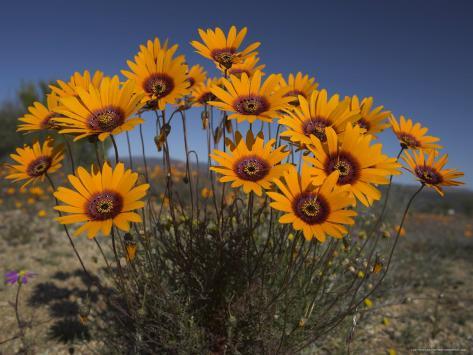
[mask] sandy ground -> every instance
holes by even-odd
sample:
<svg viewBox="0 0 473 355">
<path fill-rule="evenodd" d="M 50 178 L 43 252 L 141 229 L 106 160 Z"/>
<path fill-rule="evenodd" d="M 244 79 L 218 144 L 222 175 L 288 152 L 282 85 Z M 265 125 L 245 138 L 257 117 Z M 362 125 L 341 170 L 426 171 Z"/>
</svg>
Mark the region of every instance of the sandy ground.
<svg viewBox="0 0 473 355">
<path fill-rule="evenodd" d="M 364 312 L 357 315 L 353 339 L 349 346 L 352 354 L 403 354 L 412 352 L 416 349 L 456 349 L 466 353 L 473 353 L 473 238 L 465 237 L 464 230 L 471 221 L 464 217 L 448 216 L 416 215 L 410 218 L 407 225 L 407 235 L 402 238 L 391 273 L 382 293 L 372 299 L 373 305 Z M 24 286 L 20 295 L 20 317 L 27 324 L 26 337 L 30 349 L 37 354 L 94 354 L 101 345 L 94 337 L 93 331 L 79 322 L 78 314 L 80 305 L 86 298 L 86 277 L 81 271 L 68 242 L 60 226 L 52 220 L 52 212 L 42 218 L 31 212 L 3 209 L 0 213 L 0 271 L 4 272 L 11 269 L 26 269 L 36 272 L 37 276 Z M 16 286 L 0 284 L 0 354 L 16 354 L 21 349 L 16 318 L 12 302 L 15 298 Z M 314 354 L 343 354 L 347 351 L 345 339 L 352 322 L 349 318 L 343 328 L 317 346 Z M 87 266 L 93 273 L 102 272 L 103 267 L 96 244 L 84 238 L 74 239 Z M 96 289 L 92 288 L 89 296 L 92 302 L 100 302 L 96 297 Z M 429 353 L 424 350 L 414 353 Z"/>
</svg>

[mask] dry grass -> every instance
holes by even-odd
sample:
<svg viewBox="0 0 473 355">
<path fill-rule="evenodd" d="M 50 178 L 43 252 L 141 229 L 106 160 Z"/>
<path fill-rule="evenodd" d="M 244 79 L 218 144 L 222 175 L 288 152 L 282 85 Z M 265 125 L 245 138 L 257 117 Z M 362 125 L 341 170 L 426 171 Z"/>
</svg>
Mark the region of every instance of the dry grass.
<svg viewBox="0 0 473 355">
<path fill-rule="evenodd" d="M 396 252 L 395 263 L 383 288 L 372 299 L 373 305 L 360 310 L 350 347 L 352 354 L 383 354 L 394 348 L 398 354 L 403 354 L 414 348 L 441 348 L 473 350 L 473 317 L 471 311 L 473 304 L 473 238 L 464 237 L 464 230 L 471 220 L 463 216 L 447 216 L 418 213 L 411 216 L 406 227 L 407 233 Z M 90 354 L 100 348 L 100 341 L 94 337 L 94 317 L 84 326 L 79 322 L 78 311 L 86 293 L 85 279 L 62 231 L 52 219 L 51 209 L 42 202 L 26 208 L 15 209 L 11 202 L 5 201 L 0 213 L 0 258 L 3 271 L 22 268 L 35 271 L 39 274 L 24 288 L 21 301 L 22 318 L 28 322 L 27 341 L 35 353 L 69 354 L 73 348 L 75 354 Z M 16 354 L 21 346 L 19 339 L 5 341 L 17 335 L 16 319 L 10 302 L 14 299 L 15 287 L 0 285 L 0 316 L 2 320 L 0 327 L 0 354 Z M 353 320 L 347 320 L 345 325 L 334 334 L 317 345 L 312 352 L 316 354 L 347 353 L 346 340 Z M 81 237 L 77 242 L 77 246 L 87 265 L 93 272 L 102 272 L 102 266 L 95 244 Z M 37 217 L 37 210 L 42 208 L 48 209 L 50 215 L 45 218 Z M 101 300 L 96 297 L 96 290 L 91 288 L 91 301 L 101 304 Z"/>
</svg>

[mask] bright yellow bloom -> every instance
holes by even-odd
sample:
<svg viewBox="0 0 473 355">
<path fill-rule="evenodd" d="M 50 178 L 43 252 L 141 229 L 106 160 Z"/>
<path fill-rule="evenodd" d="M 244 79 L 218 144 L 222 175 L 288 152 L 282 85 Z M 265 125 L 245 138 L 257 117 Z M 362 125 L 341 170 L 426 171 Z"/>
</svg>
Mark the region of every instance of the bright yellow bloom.
<svg viewBox="0 0 473 355">
<path fill-rule="evenodd" d="M 400 165 L 395 158 L 391 158 L 382 153 L 382 143 L 371 145 L 372 136 L 363 134 L 363 130 L 358 126 L 353 126 L 348 122 L 340 140 L 333 128 L 329 127 L 325 129 L 327 144 L 323 144 L 316 136 L 311 136 L 311 143 L 308 147 L 314 156 L 303 158 L 314 165 L 311 172 L 314 185 L 321 185 L 333 171 L 339 170 L 337 185 L 348 191 L 352 192 L 359 201 L 366 206 L 370 206 L 374 200 L 381 199 L 381 192 L 373 185 L 388 184 L 390 176 L 400 174 Z"/>
<path fill-rule="evenodd" d="M 193 88 L 192 93 L 191 99 L 192 101 L 192 105 L 197 107 L 206 105 L 210 101 L 214 101 L 218 98 L 213 94 L 211 89 L 219 84 L 220 80 L 215 78 L 210 78 L 212 79 L 207 79 L 207 81 L 198 85 Z"/>
<path fill-rule="evenodd" d="M 202 198 L 207 199 L 213 196 L 213 192 L 209 188 L 205 187 L 201 190 L 201 196 Z"/>
<path fill-rule="evenodd" d="M 59 97 L 76 96 L 78 95 L 77 89 L 81 88 L 88 91 L 89 86 L 92 85 L 98 89 L 103 78 L 104 78 L 104 74 L 100 71 L 96 71 L 92 77 L 90 72 L 86 70 L 83 74 L 76 72 L 72 75 L 68 83 L 60 80 L 57 81 L 56 85 L 50 85 L 51 90 L 59 96 Z"/>
<path fill-rule="evenodd" d="M 279 124 L 283 125 L 288 129 L 280 134 L 281 136 L 289 138 L 292 142 L 303 145 L 308 145 L 311 141 L 311 137 L 315 136 L 323 142 L 326 142 L 325 127 L 332 127 L 338 135 L 342 133 L 346 126 L 347 122 L 354 122 L 360 118 L 359 112 L 350 108 L 348 100 L 340 101 L 339 95 L 334 95 L 328 98 L 326 89 L 319 91 L 313 91 L 308 100 L 302 95 L 298 95 L 299 107 L 286 110 L 286 114 L 279 120 Z"/>
<path fill-rule="evenodd" d="M 190 68 L 190 69 L 187 75 L 188 77 L 187 79 L 189 83 L 189 85 L 188 89 L 191 89 L 197 86 L 205 81 L 207 77 L 207 73 L 201 65 L 195 65 Z"/>
<path fill-rule="evenodd" d="M 439 145 L 434 143 L 441 139 L 433 136 L 428 136 L 424 135 L 428 132 L 428 128 L 422 127 L 420 123 L 415 123 L 415 125 L 411 119 L 406 119 L 401 114 L 399 124 L 393 115 L 389 119 L 391 123 L 393 131 L 397 137 L 401 145 L 404 149 L 421 150 L 425 150 L 438 149 L 443 148 Z"/>
<path fill-rule="evenodd" d="M 436 160 L 437 153 L 433 151 L 426 155 L 422 150 L 419 153 L 413 152 L 413 156 L 406 151 L 404 154 L 403 159 L 407 164 L 406 170 L 410 171 L 417 179 L 417 180 L 426 185 L 433 188 L 442 196 L 444 195 L 442 188 L 442 186 L 458 186 L 464 183 L 454 179 L 464 176 L 463 173 L 455 169 L 443 169 L 448 160 L 448 155 L 446 154 Z"/>
<path fill-rule="evenodd" d="M 280 223 L 292 223 L 294 230 L 302 230 L 305 238 L 310 241 L 314 236 L 321 242 L 325 241 L 327 235 L 336 238 L 341 238 L 346 235 L 347 231 L 344 225 L 350 225 L 354 224 L 353 216 L 356 216 L 356 211 L 344 209 L 353 203 L 349 193 L 336 188 L 336 184 L 338 177 L 338 172 L 335 172 L 327 178 L 322 186 L 316 188 L 312 185 L 308 167 L 304 164 L 302 167 L 302 172 L 300 177 L 294 165 L 283 174 L 284 180 L 276 179 L 274 181 L 281 193 L 275 192 L 268 192 L 267 195 L 275 201 L 269 205 L 275 209 L 286 213 L 278 219 Z"/>
<path fill-rule="evenodd" d="M 47 212 L 46 211 L 42 209 L 43 210 L 38 211 L 37 216 L 40 217 L 45 217 L 47 216 Z"/>
<path fill-rule="evenodd" d="M 128 60 L 127 63 L 131 71 L 123 70 L 121 71 L 124 76 L 135 81 L 136 85 L 136 91 L 144 95 L 143 101 L 148 103 L 153 109 L 164 110 L 167 104 L 175 104 L 177 100 L 189 94 L 189 89 L 190 83 L 187 75 L 188 67 L 185 63 L 185 57 L 182 55 L 173 58 L 179 46 L 175 45 L 168 49 L 166 42 L 163 47 L 157 37 L 154 41 L 148 40 L 147 46 L 141 45 L 139 53 L 134 57 L 134 61 Z"/>
<path fill-rule="evenodd" d="M 373 108 L 374 101 L 372 97 L 364 98 L 360 101 L 357 96 L 353 96 L 350 100 L 350 105 L 352 110 L 360 112 L 361 118 L 356 122 L 361 128 L 365 129 L 365 132 L 374 136 L 378 133 L 381 132 L 391 125 L 386 121 L 389 116 L 392 112 L 383 110 L 384 106 L 380 106 Z"/>
<path fill-rule="evenodd" d="M 90 136 L 98 136 L 99 140 L 103 141 L 112 134 L 115 135 L 131 130 L 137 125 L 144 122 L 140 117 L 131 117 L 144 105 L 140 102 L 143 95 L 133 94 L 135 84 L 131 81 L 127 81 L 123 86 L 120 82 L 117 75 L 112 78 L 106 77 L 102 81 L 98 89 L 91 84 L 87 90 L 80 87 L 77 89 L 78 97 L 69 96 L 61 99 L 62 106 L 56 110 L 63 116 L 54 118 L 54 122 L 62 127 L 59 133 L 70 134 L 68 133 L 76 134 L 74 141 Z"/>
<path fill-rule="evenodd" d="M 247 74 L 250 79 L 256 71 L 260 71 L 264 75 L 262 71 L 266 66 L 265 64 L 258 65 L 259 59 L 256 55 L 248 57 L 240 63 L 233 64 L 231 68 L 227 72 L 228 75 L 234 75 L 240 79 L 243 73 Z"/>
<path fill-rule="evenodd" d="M 274 117 L 278 116 L 280 110 L 288 109 L 290 106 L 291 97 L 285 97 L 288 88 L 275 89 L 278 83 L 279 77 L 276 75 L 270 75 L 261 86 L 262 73 L 258 70 L 250 80 L 246 73 L 242 74 L 240 79 L 233 75 L 230 76 L 230 80 L 222 78 L 222 82 L 226 90 L 219 87 L 213 87 L 211 91 L 222 102 L 210 101 L 209 104 L 217 107 L 222 110 L 234 112 L 227 117 L 230 119 L 237 119 L 238 122 L 247 121 L 251 123 L 258 119 L 267 122 L 271 122 Z"/>
<path fill-rule="evenodd" d="M 281 146 L 273 150 L 275 139 L 270 140 L 265 144 L 261 137 L 257 137 L 254 141 L 241 139 L 234 149 L 227 153 L 218 150 L 214 150 L 214 154 L 210 156 L 221 165 L 219 166 L 214 166 L 210 169 L 224 175 L 219 182 L 232 182 L 232 187 L 238 187 L 243 186 L 243 190 L 246 194 L 252 191 L 257 195 L 261 197 L 262 189 L 270 189 L 272 180 L 281 176 L 284 171 L 287 170 L 290 164 L 279 164 L 289 153 L 284 151 L 285 146 Z"/>
<path fill-rule="evenodd" d="M 31 133 L 35 131 L 47 130 L 53 128 L 51 118 L 57 116 L 56 111 L 59 104 L 59 98 L 56 94 L 52 93 L 52 94 L 47 95 L 47 102 L 46 106 L 39 102 L 35 102 L 32 106 L 28 107 L 29 112 L 18 120 L 24 123 L 18 125 L 17 131 L 26 131 L 27 133 Z"/>
<path fill-rule="evenodd" d="M 17 148 L 16 150 L 17 154 L 12 154 L 9 156 L 19 164 L 13 165 L 9 165 L 10 169 L 10 174 L 5 177 L 15 182 L 23 180 L 27 181 L 21 186 L 24 187 L 31 183 L 36 183 L 38 180 L 43 181 L 46 174 L 50 174 L 58 170 L 63 165 L 61 165 L 64 155 L 61 147 L 53 147 L 53 140 L 48 138 L 42 145 L 37 141 L 31 146 L 26 145 L 22 148 Z"/>
<path fill-rule="evenodd" d="M 139 174 L 125 169 L 124 164 L 119 162 L 113 170 L 106 162 L 100 172 L 90 173 L 80 166 L 77 171 L 77 176 L 72 175 L 68 176 L 69 181 L 75 190 L 59 187 L 53 195 L 66 205 L 57 205 L 55 209 L 69 214 L 56 218 L 61 224 L 70 224 L 80 222 L 84 224 L 74 232 L 75 236 L 87 231 L 88 238 L 94 238 L 100 230 L 106 236 L 110 235 L 113 225 L 126 232 L 130 230 L 130 222 L 142 222 L 140 215 L 132 211 L 143 208 L 145 204 L 141 199 L 145 196 L 149 187 L 148 183 L 135 186 Z"/>
<path fill-rule="evenodd" d="M 255 55 L 254 51 L 259 47 L 260 43 L 258 42 L 253 43 L 240 52 L 239 48 L 247 32 L 247 28 L 245 27 L 237 33 L 236 27 L 232 26 L 229 31 L 227 37 L 220 28 L 204 30 L 200 29 L 198 31 L 203 43 L 196 41 L 192 41 L 191 45 L 196 49 L 198 53 L 207 58 L 213 60 L 216 65 L 221 68 L 230 69 L 234 63 L 238 63 L 250 56 Z"/>
<path fill-rule="evenodd" d="M 298 101 L 297 98 L 299 95 L 303 96 L 307 100 L 308 100 L 313 91 L 317 89 L 318 85 L 313 77 L 309 77 L 308 75 L 303 75 L 300 71 L 295 75 L 290 73 L 286 82 L 285 78 L 281 74 L 279 86 L 283 87 L 288 87 L 289 89 L 288 93 L 285 95 L 295 97 L 292 103 L 297 105 Z"/>
</svg>

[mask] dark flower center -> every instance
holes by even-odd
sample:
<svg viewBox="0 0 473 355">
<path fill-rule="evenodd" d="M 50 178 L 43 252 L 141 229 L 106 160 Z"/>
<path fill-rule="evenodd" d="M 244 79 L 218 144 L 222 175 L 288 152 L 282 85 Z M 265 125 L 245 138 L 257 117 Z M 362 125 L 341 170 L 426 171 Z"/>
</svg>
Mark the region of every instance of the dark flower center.
<svg viewBox="0 0 473 355">
<path fill-rule="evenodd" d="M 438 173 L 438 172 L 435 168 L 428 166 L 422 165 L 424 166 L 418 166 L 415 168 L 415 172 L 418 178 L 423 182 L 427 184 L 436 185 L 440 184 L 443 180 L 443 179 L 442 175 Z"/>
<path fill-rule="evenodd" d="M 233 105 L 236 111 L 243 115 L 258 115 L 268 110 L 270 106 L 268 102 L 265 97 L 252 95 L 251 96 L 239 97 L 235 100 L 234 105 Z"/>
<path fill-rule="evenodd" d="M 270 167 L 266 161 L 259 157 L 253 156 L 245 157 L 241 159 L 234 164 L 234 171 L 239 178 L 243 180 L 252 181 L 257 181 L 262 179 L 269 173 Z"/>
<path fill-rule="evenodd" d="M 339 173 L 339 178 L 337 183 L 340 185 L 348 184 L 352 184 L 358 180 L 360 176 L 360 166 L 357 160 L 350 154 L 346 152 L 342 152 L 337 156 L 333 156 L 328 159 L 325 166 L 325 170 L 327 174 L 329 174 L 338 169 Z"/>
<path fill-rule="evenodd" d="M 417 148 L 421 146 L 421 143 L 412 135 L 408 133 L 404 133 L 402 132 L 397 135 L 397 136 L 403 147 L 408 148 Z"/>
<path fill-rule="evenodd" d="M 43 130 L 44 129 L 52 128 L 53 126 L 50 121 L 51 121 L 51 118 L 55 117 L 58 115 L 54 113 L 50 113 L 50 114 L 43 118 L 43 119 L 40 124 L 40 126 Z"/>
<path fill-rule="evenodd" d="M 356 122 L 358 126 L 366 130 L 367 131 L 369 131 L 370 127 L 370 125 L 369 121 L 364 118 L 361 118 L 360 120 Z"/>
<path fill-rule="evenodd" d="M 95 221 L 101 221 L 114 218 L 122 211 L 123 205 L 123 199 L 121 195 L 116 192 L 112 191 L 103 191 L 96 194 L 90 197 L 86 204 L 86 212 L 89 217 Z"/>
<path fill-rule="evenodd" d="M 326 221 L 330 213 L 330 209 L 329 205 L 325 199 L 320 195 L 310 192 L 304 192 L 295 198 L 292 204 L 293 210 L 297 217 L 298 217 L 306 223 L 310 225 L 320 224 Z"/>
<path fill-rule="evenodd" d="M 290 96 L 294 97 L 294 100 L 293 100 L 289 103 L 295 106 L 298 106 L 299 102 L 298 96 L 301 95 L 305 97 L 305 93 L 300 90 L 294 89 L 285 94 L 284 97 L 288 97 Z"/>
<path fill-rule="evenodd" d="M 143 86 L 144 90 L 149 94 L 154 96 L 159 99 L 169 95 L 174 88 L 174 81 L 169 75 L 162 73 L 156 73 L 151 75 L 144 81 Z"/>
<path fill-rule="evenodd" d="M 125 119 L 125 114 L 121 108 L 111 106 L 94 111 L 88 120 L 88 126 L 93 130 L 106 132 L 110 132 L 124 123 Z"/>
<path fill-rule="evenodd" d="M 244 69 L 240 69 L 236 68 L 234 69 L 229 69 L 228 74 L 237 76 L 238 77 L 242 77 L 240 76 L 244 73 L 248 75 L 248 78 L 251 74 L 248 70 Z"/>
<path fill-rule="evenodd" d="M 306 136 L 315 135 L 320 141 L 325 142 L 326 142 L 327 138 L 325 132 L 325 128 L 331 125 L 331 121 L 322 117 L 314 117 L 316 118 L 311 118 L 303 122 L 303 131 Z"/>
<path fill-rule="evenodd" d="M 32 177 L 38 177 L 44 175 L 50 167 L 52 163 L 52 161 L 51 157 L 47 156 L 41 156 L 30 162 L 26 170 L 27 174 Z"/>
<path fill-rule="evenodd" d="M 236 49 L 234 48 L 224 48 L 222 49 L 214 49 L 211 53 L 211 55 L 213 59 L 224 67 L 228 69 L 232 66 L 235 56 Z"/>
<path fill-rule="evenodd" d="M 193 87 L 195 83 L 195 79 L 192 77 L 188 77 L 187 80 L 189 83 L 189 87 L 187 88 L 189 88 Z"/>
<path fill-rule="evenodd" d="M 207 102 L 216 100 L 217 99 L 215 95 L 214 96 L 211 92 L 208 92 L 204 93 L 199 97 L 197 101 L 202 104 L 206 104 Z"/>
</svg>

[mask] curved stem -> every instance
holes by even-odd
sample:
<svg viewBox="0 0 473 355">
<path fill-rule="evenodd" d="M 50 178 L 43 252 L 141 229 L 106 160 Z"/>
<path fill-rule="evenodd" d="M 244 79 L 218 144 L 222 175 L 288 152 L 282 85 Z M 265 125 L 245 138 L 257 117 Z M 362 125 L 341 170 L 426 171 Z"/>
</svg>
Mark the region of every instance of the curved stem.
<svg viewBox="0 0 473 355">
<path fill-rule="evenodd" d="M 115 139 L 113 135 L 110 135 L 112 142 L 114 150 L 115 158 L 115 165 L 118 164 L 119 160 L 118 149 Z"/>
<path fill-rule="evenodd" d="M 90 282 L 91 281 L 92 281 L 91 275 L 89 273 L 86 268 L 82 259 L 79 254 L 73 241 L 68 230 L 67 226 L 64 224 L 62 224 L 71 246 L 73 249 L 76 256 L 79 261 L 84 272 L 88 277 Z M 51 178 L 47 173 L 46 176 L 51 186 L 54 191 L 56 190 L 55 186 Z M 62 217 L 62 213 L 59 211 L 57 211 L 58 215 Z M 58 205 L 58 200 L 55 198 L 56 205 Z"/>
<path fill-rule="evenodd" d="M 139 130 L 141 143 L 143 160 L 144 165 L 145 177 L 147 183 L 149 183 L 148 169 L 146 156 L 145 153 L 145 148 L 143 134 L 142 128 L 142 124 L 139 125 Z"/>
<path fill-rule="evenodd" d="M 130 140 L 129 133 L 127 130 L 126 135 L 127 143 L 129 158 L 129 162 L 131 170 L 133 170 L 133 162 L 131 149 L 131 145 Z"/>
<path fill-rule="evenodd" d="M 102 165 L 102 164 L 99 153 L 99 149 L 97 140 L 95 140 L 94 143 L 95 153 L 98 166 L 99 170 Z"/>
<path fill-rule="evenodd" d="M 69 141 L 68 142 L 67 136 L 63 135 L 64 139 L 67 149 L 70 161 L 72 174 L 76 173 L 75 172 L 75 164 L 72 151 L 72 148 Z"/>
<path fill-rule="evenodd" d="M 395 250 L 400 236 L 401 231 L 411 205 L 418 194 L 421 192 L 425 185 L 423 183 L 417 191 L 413 194 L 409 200 L 403 213 L 399 227 L 392 247 L 389 255 L 385 270 L 378 281 L 370 291 L 361 299 L 359 303 L 357 303 L 353 309 L 355 309 L 367 298 L 377 289 L 384 279 L 388 272 L 392 259 Z"/>
</svg>

